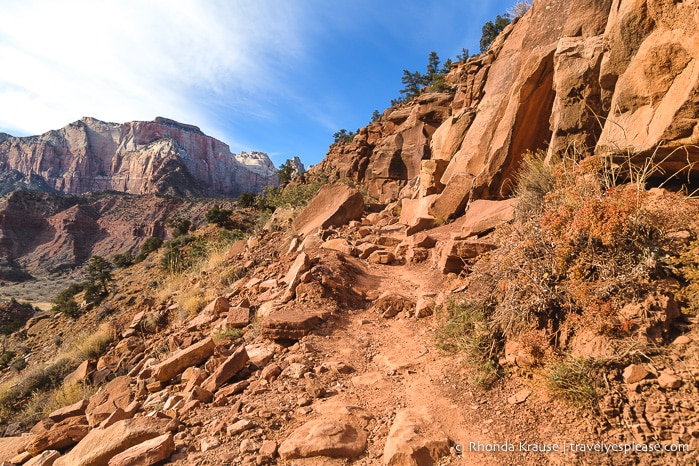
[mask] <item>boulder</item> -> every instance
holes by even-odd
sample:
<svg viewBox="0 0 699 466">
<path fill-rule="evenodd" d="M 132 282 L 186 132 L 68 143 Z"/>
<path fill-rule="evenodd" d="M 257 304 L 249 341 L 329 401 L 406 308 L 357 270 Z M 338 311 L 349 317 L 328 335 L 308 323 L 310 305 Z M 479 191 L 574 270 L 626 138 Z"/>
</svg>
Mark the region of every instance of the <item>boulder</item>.
<svg viewBox="0 0 699 466">
<path fill-rule="evenodd" d="M 355 247 L 350 244 L 345 238 L 336 238 L 324 242 L 321 246 L 321 248 L 335 250 L 347 255 L 356 255 L 357 251 Z"/>
<path fill-rule="evenodd" d="M 163 419 L 155 417 L 140 417 L 132 419 L 122 420 L 105 429 L 93 429 L 70 451 L 56 461 L 54 466 L 101 466 L 107 464 L 110 459 L 134 446 L 172 431 L 177 425 L 170 419 Z"/>
<path fill-rule="evenodd" d="M 487 243 L 468 240 L 448 240 L 446 241 L 438 242 L 436 248 L 436 253 L 433 257 L 436 263 L 435 264 L 438 270 L 445 274 L 450 273 L 460 273 L 463 269 L 467 260 L 475 258 L 484 253 L 497 248 L 497 246 Z"/>
<path fill-rule="evenodd" d="M 245 349 L 245 346 L 240 346 L 237 350 L 222 363 L 216 369 L 201 385 L 202 388 L 212 393 L 216 391 L 220 386 L 229 380 L 241 370 L 245 366 L 248 361 L 248 355 Z"/>
<path fill-rule="evenodd" d="M 304 272 L 305 272 L 310 268 L 311 262 L 309 256 L 304 252 L 299 253 L 294 262 L 293 262 L 283 280 L 287 284 L 286 293 L 290 298 L 294 296 L 295 290 L 300 282 L 300 278 Z"/>
<path fill-rule="evenodd" d="M 114 379 L 103 386 L 101 390 L 91 397 L 85 412 L 90 425 L 94 427 L 110 416 L 116 408 L 125 408 L 131 403 L 132 397 L 132 392 L 130 386 L 133 378 L 126 376 L 122 376 Z"/>
<path fill-rule="evenodd" d="M 206 306 L 201 312 L 209 314 L 215 316 L 222 314 L 228 311 L 230 307 L 229 301 L 224 297 L 219 296 L 215 299 Z"/>
<path fill-rule="evenodd" d="M 236 306 L 230 308 L 224 321 L 223 322 L 223 327 L 238 328 L 243 328 L 247 326 L 250 322 L 250 309 L 247 307 Z"/>
<path fill-rule="evenodd" d="M 0 463 L 3 462 L 9 461 L 17 455 L 25 450 L 25 445 L 32 439 L 31 435 L 26 437 L 6 437 L 0 438 Z"/>
<path fill-rule="evenodd" d="M 24 466 L 52 466 L 55 462 L 60 456 L 59 451 L 55 450 L 46 450 L 40 454 L 30 459 L 24 463 Z"/>
<path fill-rule="evenodd" d="M 412 299 L 391 291 L 386 291 L 374 301 L 374 309 L 382 314 L 383 318 L 388 318 L 393 317 L 399 313 L 404 311 L 409 314 L 415 307 L 415 303 Z"/>
<path fill-rule="evenodd" d="M 441 193 L 434 200 L 430 205 L 427 212 L 436 219 L 443 221 L 457 217 L 462 214 L 469 200 L 474 181 L 474 176 L 464 173 L 460 173 L 452 176 L 449 182 Z"/>
<path fill-rule="evenodd" d="M 367 443 L 366 433 L 349 417 L 327 417 L 310 421 L 298 428 L 279 446 L 278 453 L 283 460 L 289 460 L 322 456 L 334 458 L 354 458 L 358 456 L 365 450 Z"/>
<path fill-rule="evenodd" d="M 134 446 L 113 457 L 109 460 L 108 466 L 150 466 L 156 464 L 169 458 L 175 449 L 175 444 L 171 433 L 164 434 Z"/>
<path fill-rule="evenodd" d="M 416 199 L 402 199 L 401 204 L 400 223 L 407 225 L 411 235 L 423 230 L 430 228 L 434 225 L 434 218 L 429 212 L 430 205 L 437 199 L 438 195 L 429 195 L 424 197 Z"/>
<path fill-rule="evenodd" d="M 513 220 L 514 216 L 517 199 L 509 199 L 502 201 L 476 200 L 470 203 L 462 221 L 461 238 L 467 238 L 471 236 L 481 235 L 488 232 L 498 226 Z"/>
<path fill-rule="evenodd" d="M 253 344 L 245 346 L 245 348 L 248 355 L 250 364 L 260 369 L 266 366 L 272 359 L 276 351 L 276 347 L 263 344 Z"/>
<path fill-rule="evenodd" d="M 658 383 L 661 388 L 668 389 L 677 389 L 681 387 L 682 383 L 681 379 L 667 372 L 661 372 L 658 378 Z"/>
<path fill-rule="evenodd" d="M 84 414 L 89 402 L 88 400 L 84 399 L 65 407 L 57 409 L 49 414 L 48 416 L 51 420 L 55 422 L 59 422 L 65 419 L 72 417 L 79 416 Z"/>
<path fill-rule="evenodd" d="M 449 456 L 450 452 L 450 443 L 448 438 L 438 427 L 426 409 L 406 409 L 397 413 L 387 437 L 384 449 L 383 464 L 389 466 L 424 466 L 436 464 L 444 457 Z"/>
<path fill-rule="evenodd" d="M 623 374 L 624 383 L 631 384 L 639 382 L 645 378 L 650 374 L 649 370 L 644 367 L 640 365 L 635 364 L 631 364 L 624 369 Z"/>
<path fill-rule="evenodd" d="M 322 322 L 330 312 L 326 311 L 310 312 L 307 310 L 296 308 L 287 308 L 272 312 L 262 323 L 262 335 L 273 340 L 299 340 Z"/>
<path fill-rule="evenodd" d="M 84 438 L 90 430 L 89 426 L 85 424 L 73 425 L 56 426 L 45 433 L 32 437 L 25 447 L 28 452 L 35 456 L 46 450 L 61 450 L 76 444 Z"/>
<path fill-rule="evenodd" d="M 205 361 L 214 353 L 215 345 L 214 341 L 210 337 L 181 350 L 155 366 L 152 371 L 151 376 L 157 380 L 163 382 L 168 381 L 189 367 L 197 365 Z"/>
<path fill-rule="evenodd" d="M 350 221 L 360 219 L 364 210 L 364 202 L 362 194 L 355 189 L 341 183 L 324 185 L 318 193 L 295 220 L 292 225 L 293 230 L 296 234 L 307 236 L 318 230 L 345 225 Z"/>
<path fill-rule="evenodd" d="M 95 361 L 91 360 L 85 360 L 72 372 L 64 378 L 64 384 L 68 385 L 74 383 L 80 382 L 86 380 L 92 372 L 96 370 L 96 365 Z"/>
<path fill-rule="evenodd" d="M 371 253 L 367 259 L 368 263 L 379 264 L 384 264 L 384 265 L 392 263 L 395 259 L 395 255 L 389 251 L 381 250 L 377 250 Z"/>
</svg>

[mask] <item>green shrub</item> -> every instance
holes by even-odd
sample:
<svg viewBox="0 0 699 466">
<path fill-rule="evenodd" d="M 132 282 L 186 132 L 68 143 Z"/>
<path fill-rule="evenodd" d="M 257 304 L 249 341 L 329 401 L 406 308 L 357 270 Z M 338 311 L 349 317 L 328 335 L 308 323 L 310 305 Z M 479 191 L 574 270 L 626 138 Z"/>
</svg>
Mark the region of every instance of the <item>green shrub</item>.
<svg viewBox="0 0 699 466">
<path fill-rule="evenodd" d="M 112 273 L 113 265 L 108 261 L 100 256 L 93 255 L 90 260 L 86 269 L 86 279 L 84 284 L 85 290 L 85 300 L 98 305 L 109 292 L 109 284 L 113 279 Z"/>
<path fill-rule="evenodd" d="M 566 401 L 578 407 L 587 407 L 592 406 L 599 397 L 598 388 L 595 380 L 599 380 L 598 367 L 592 359 L 578 358 L 569 358 L 549 366 L 547 384 L 548 388 L 553 395 Z"/>
<path fill-rule="evenodd" d="M 190 230 L 192 225 L 191 221 L 187 219 L 183 219 L 179 217 L 174 217 L 166 219 L 165 226 L 172 228 L 172 233 L 174 237 L 182 236 L 187 234 Z"/>
<path fill-rule="evenodd" d="M 74 298 L 74 295 L 84 290 L 85 286 L 83 283 L 73 283 L 61 292 L 54 298 L 52 310 L 54 312 L 60 312 L 71 318 L 76 318 L 81 315 L 81 311 L 80 307 Z"/>
<path fill-rule="evenodd" d="M 3 352 L 0 356 L 0 369 L 3 369 L 7 367 L 12 361 L 16 355 L 17 354 L 13 351 L 8 350 Z"/>
<path fill-rule="evenodd" d="M 256 195 L 250 192 L 245 192 L 240 195 L 237 200 L 240 207 L 245 208 L 252 207 L 256 204 L 257 199 Z"/>
<path fill-rule="evenodd" d="M 243 239 L 248 235 L 242 231 L 237 229 L 227 230 L 219 230 L 218 238 L 218 242 L 217 246 L 225 246 L 229 245 L 238 240 Z"/>
<path fill-rule="evenodd" d="M 436 342 L 438 347 L 445 351 L 462 353 L 464 357 L 464 361 L 472 372 L 471 377 L 471 382 L 482 387 L 489 387 L 501 376 L 501 369 L 497 361 L 498 352 L 500 347 L 500 338 L 493 330 L 488 320 L 490 305 L 482 301 L 453 301 L 448 302 L 446 315 L 442 317 L 443 321 L 436 334 Z"/>
<path fill-rule="evenodd" d="M 142 262 L 150 253 L 155 251 L 159 249 L 163 244 L 163 239 L 156 237 L 150 237 L 144 242 L 139 253 L 135 258 L 135 262 L 138 263 Z"/>
<path fill-rule="evenodd" d="M 21 357 L 16 359 L 11 362 L 10 367 L 16 372 L 20 372 L 25 369 L 28 365 L 28 364 L 24 358 L 22 357 Z"/>
<path fill-rule="evenodd" d="M 127 253 L 113 255 L 111 260 L 114 265 L 118 268 L 124 268 L 128 267 L 134 263 L 134 258 L 132 254 L 127 252 Z"/>
<path fill-rule="evenodd" d="M 214 205 L 206 214 L 206 219 L 209 224 L 213 224 L 220 227 L 229 229 L 234 227 L 231 218 L 233 211 L 228 209 L 221 209 L 219 205 Z"/>
<path fill-rule="evenodd" d="M 178 274 L 183 272 L 190 265 L 179 246 L 174 245 L 167 248 L 161 257 L 160 264 L 161 269 L 171 274 Z"/>
<path fill-rule="evenodd" d="M 291 183 L 282 188 L 270 187 L 265 188 L 262 193 L 258 198 L 258 210 L 274 211 L 278 208 L 296 208 L 305 206 L 318 192 L 322 186 L 328 182 L 327 177 L 317 177 L 309 179 L 306 183 Z"/>
<path fill-rule="evenodd" d="M 347 143 L 351 142 L 354 137 L 357 133 L 350 131 L 349 132 L 343 128 L 333 134 L 333 144 L 343 143 Z"/>
</svg>

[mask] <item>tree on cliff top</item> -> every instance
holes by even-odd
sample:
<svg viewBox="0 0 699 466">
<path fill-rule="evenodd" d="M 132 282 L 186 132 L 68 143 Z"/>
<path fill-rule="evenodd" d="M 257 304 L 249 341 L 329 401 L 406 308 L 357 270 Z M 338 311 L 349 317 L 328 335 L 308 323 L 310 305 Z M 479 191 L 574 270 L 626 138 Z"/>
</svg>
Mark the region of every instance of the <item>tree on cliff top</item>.
<svg viewBox="0 0 699 466">
<path fill-rule="evenodd" d="M 480 49 L 481 53 L 485 52 L 498 35 L 503 31 L 506 26 L 510 24 L 511 21 L 509 13 L 505 13 L 504 15 L 497 15 L 495 21 L 489 21 L 485 23 L 482 29 L 482 36 L 480 42 Z"/>
</svg>

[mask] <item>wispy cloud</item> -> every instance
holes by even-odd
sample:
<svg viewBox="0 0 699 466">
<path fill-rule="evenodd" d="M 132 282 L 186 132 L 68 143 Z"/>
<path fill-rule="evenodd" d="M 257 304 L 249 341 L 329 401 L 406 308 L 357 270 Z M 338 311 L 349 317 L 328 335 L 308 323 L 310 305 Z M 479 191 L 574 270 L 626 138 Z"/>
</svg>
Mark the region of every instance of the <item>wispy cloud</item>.
<svg viewBox="0 0 699 466">
<path fill-rule="evenodd" d="M 0 6 L 3 25 L 0 35 L 0 62 L 4 63 L 0 77 L 0 128 L 10 132 L 33 134 L 62 126 L 82 116 L 91 116 L 112 121 L 152 118 L 161 115 L 211 127 L 214 134 L 223 130 L 206 109 L 212 106 L 236 110 L 247 115 L 265 116 L 265 101 L 272 100 L 283 86 L 282 71 L 304 60 L 302 33 L 304 21 L 299 10 L 292 8 L 292 2 L 251 1 L 135 0 L 107 1 L 71 0 L 56 2 L 4 0 Z"/>
</svg>

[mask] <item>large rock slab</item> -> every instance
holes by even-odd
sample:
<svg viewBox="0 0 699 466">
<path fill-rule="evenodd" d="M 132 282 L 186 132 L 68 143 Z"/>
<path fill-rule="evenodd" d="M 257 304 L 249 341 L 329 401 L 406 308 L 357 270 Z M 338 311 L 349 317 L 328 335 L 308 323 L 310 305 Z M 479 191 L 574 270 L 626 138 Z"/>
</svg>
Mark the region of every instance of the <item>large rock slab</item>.
<svg viewBox="0 0 699 466">
<path fill-rule="evenodd" d="M 85 411 L 90 426 L 94 427 L 107 418 L 118 408 L 125 408 L 132 402 L 132 393 L 130 387 L 132 381 L 131 377 L 125 376 L 120 376 L 110 381 L 99 391 L 91 397 Z"/>
<path fill-rule="evenodd" d="M 174 429 L 176 424 L 171 420 L 152 417 L 139 417 L 120 421 L 105 429 L 94 429 L 71 450 L 55 462 L 55 466 L 102 466 L 107 465 L 110 459 L 134 446 L 162 435 Z"/>
<path fill-rule="evenodd" d="M 430 204 L 428 211 L 430 215 L 442 222 L 448 219 L 454 218 L 462 214 L 470 198 L 475 176 L 468 174 L 460 173 L 452 176 L 449 182 L 439 196 Z"/>
<path fill-rule="evenodd" d="M 76 444 L 86 436 L 90 430 L 89 425 L 66 425 L 55 427 L 48 431 L 32 438 L 25 447 L 28 452 L 35 456 L 46 450 L 61 450 L 65 448 Z"/>
<path fill-rule="evenodd" d="M 290 300 L 294 296 L 296 288 L 300 282 L 301 275 L 310 268 L 311 263 L 310 258 L 305 252 L 299 253 L 287 272 L 283 280 L 287 285 L 285 293 L 285 300 Z"/>
<path fill-rule="evenodd" d="M 345 225 L 351 221 L 360 219 L 364 211 L 364 202 L 362 194 L 355 189 L 343 184 L 339 183 L 323 186 L 315 197 L 294 221 L 292 227 L 296 234 L 306 236 L 318 230 Z"/>
<path fill-rule="evenodd" d="M 482 254 L 497 248 L 497 246 L 489 243 L 467 240 L 450 240 L 437 243 L 434 256 L 436 268 L 444 274 L 451 273 L 459 273 L 464 269 L 467 260 L 475 258 Z"/>
<path fill-rule="evenodd" d="M 48 416 L 51 420 L 55 422 L 59 422 L 65 419 L 72 417 L 79 416 L 84 414 L 89 402 L 88 400 L 84 399 L 65 407 L 57 409 L 49 414 Z"/>
<path fill-rule="evenodd" d="M 201 385 L 202 388 L 212 393 L 234 376 L 245 366 L 249 359 L 246 351 L 245 346 L 241 346 L 221 364 L 216 369 Z"/>
<path fill-rule="evenodd" d="M 286 308 L 275 311 L 262 321 L 262 335 L 270 339 L 277 340 L 298 340 L 308 334 L 326 318 L 328 312 L 320 311 L 312 312 L 298 308 Z"/>
<path fill-rule="evenodd" d="M 435 218 L 430 214 L 429 210 L 431 205 L 439 196 L 435 194 L 416 199 L 402 199 L 401 205 L 400 223 L 407 225 L 410 231 L 410 235 L 414 234 L 425 229 L 431 228 L 435 222 Z"/>
<path fill-rule="evenodd" d="M 618 0 L 611 11 L 605 32 L 604 54 L 600 68 L 603 104 L 614 111 L 609 113 L 597 145 L 597 152 L 607 152 L 623 156 L 627 153 L 640 154 L 635 163 L 643 164 L 647 157 L 653 156 L 662 163 L 664 177 L 699 160 L 698 104 L 699 100 L 699 32 L 696 26 L 699 19 L 696 2 L 667 2 L 656 0 Z M 684 149 L 672 153 L 680 146 Z M 691 169 L 696 173 L 697 167 Z"/>
<path fill-rule="evenodd" d="M 214 352 L 215 344 L 212 338 L 207 338 L 199 342 L 188 347 L 178 351 L 173 355 L 155 366 L 152 371 L 152 377 L 159 381 L 163 382 L 168 381 L 185 370 L 186 368 L 197 365 L 207 360 Z"/>
<path fill-rule="evenodd" d="M 8 462 L 17 455 L 25 451 L 25 447 L 32 438 L 33 437 L 30 436 L 26 437 L 8 437 L 0 438 L 0 462 Z"/>
<path fill-rule="evenodd" d="M 23 466 L 52 466 L 55 462 L 60 456 L 60 453 L 56 450 L 46 450 L 40 454 L 28 460 Z"/>
<path fill-rule="evenodd" d="M 406 409 L 397 414 L 389 432 L 384 449 L 383 464 L 389 466 L 430 466 L 438 463 L 441 458 L 450 455 L 449 438 L 439 429 L 426 409 Z"/>
<path fill-rule="evenodd" d="M 334 458 L 353 458 L 358 456 L 365 450 L 367 443 L 366 433 L 354 422 L 348 417 L 328 417 L 310 421 L 297 429 L 279 446 L 278 453 L 283 460 L 324 456 Z"/>
<path fill-rule="evenodd" d="M 150 466 L 156 464 L 169 458 L 175 449 L 175 445 L 172 433 L 166 433 L 162 435 L 134 446 L 115 456 L 109 460 L 108 466 Z"/>
<path fill-rule="evenodd" d="M 470 203 L 462 222 L 461 238 L 466 238 L 488 232 L 498 226 L 513 220 L 517 203 L 517 199 L 509 199 L 502 201 L 476 200 Z"/>
</svg>

